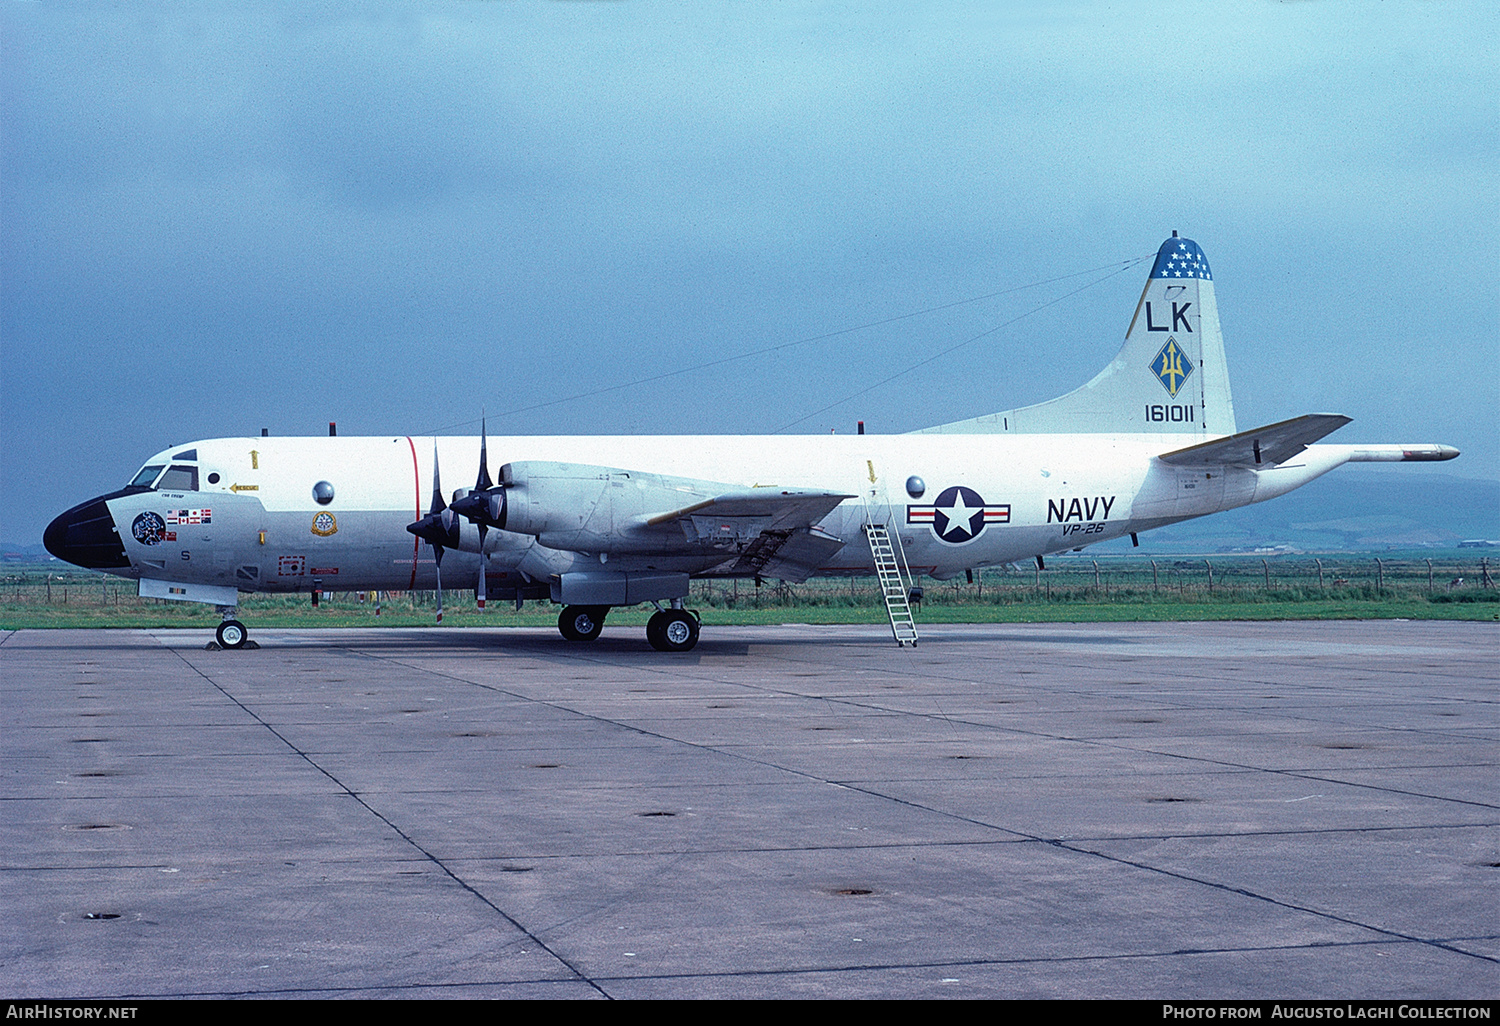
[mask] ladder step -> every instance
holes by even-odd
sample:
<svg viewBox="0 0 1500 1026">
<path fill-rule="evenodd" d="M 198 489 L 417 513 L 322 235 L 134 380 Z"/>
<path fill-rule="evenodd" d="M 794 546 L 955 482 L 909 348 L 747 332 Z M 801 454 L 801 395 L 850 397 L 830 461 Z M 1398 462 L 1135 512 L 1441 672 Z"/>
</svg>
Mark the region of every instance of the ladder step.
<svg viewBox="0 0 1500 1026">
<path fill-rule="evenodd" d="M 890 540 L 889 532 L 885 526 L 867 522 L 865 530 L 869 543 L 875 570 L 880 581 L 894 638 L 900 646 L 915 645 L 918 637 L 908 598 L 908 584 L 897 561 L 895 549 Z"/>
</svg>

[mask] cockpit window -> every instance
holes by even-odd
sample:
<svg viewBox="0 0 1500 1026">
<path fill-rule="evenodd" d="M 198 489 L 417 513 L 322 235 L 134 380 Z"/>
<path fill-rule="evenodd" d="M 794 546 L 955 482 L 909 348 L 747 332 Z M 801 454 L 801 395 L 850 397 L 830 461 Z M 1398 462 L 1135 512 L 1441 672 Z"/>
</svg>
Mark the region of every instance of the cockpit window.
<svg viewBox="0 0 1500 1026">
<path fill-rule="evenodd" d="M 156 464 L 144 466 L 130 483 L 130 487 L 150 487 L 157 476 L 164 469 L 164 465 Z"/>
<path fill-rule="evenodd" d="M 193 466 L 186 466 L 172 465 L 157 483 L 158 490 L 185 491 L 198 491 L 198 469 Z"/>
<path fill-rule="evenodd" d="M 197 460 L 196 449 L 190 449 L 174 454 L 171 458 L 174 460 Z"/>
</svg>

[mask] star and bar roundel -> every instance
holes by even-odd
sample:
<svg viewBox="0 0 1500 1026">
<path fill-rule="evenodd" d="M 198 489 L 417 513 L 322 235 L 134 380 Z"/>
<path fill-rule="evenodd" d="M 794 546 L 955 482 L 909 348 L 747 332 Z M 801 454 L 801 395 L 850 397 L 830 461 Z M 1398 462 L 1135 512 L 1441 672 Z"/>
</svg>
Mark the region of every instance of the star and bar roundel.
<svg viewBox="0 0 1500 1026">
<path fill-rule="evenodd" d="M 1010 504 L 987 504 L 977 492 L 964 486 L 953 486 L 942 491 L 933 505 L 907 505 L 907 524 L 930 524 L 938 539 L 951 544 L 960 544 L 970 541 L 979 535 L 987 524 L 1004 524 L 1010 521 Z"/>
</svg>

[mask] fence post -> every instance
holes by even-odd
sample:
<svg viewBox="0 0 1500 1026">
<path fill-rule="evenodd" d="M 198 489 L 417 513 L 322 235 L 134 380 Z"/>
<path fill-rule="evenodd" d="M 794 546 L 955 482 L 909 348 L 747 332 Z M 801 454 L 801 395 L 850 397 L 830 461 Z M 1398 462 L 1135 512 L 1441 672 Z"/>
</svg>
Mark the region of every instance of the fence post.
<svg viewBox="0 0 1500 1026">
<path fill-rule="evenodd" d="M 1489 570 L 1487 557 L 1481 557 L 1481 570 L 1483 587 L 1490 588 L 1494 586 Z"/>
<path fill-rule="evenodd" d="M 1433 580 L 1433 568 L 1431 559 L 1427 559 L 1426 562 L 1428 570 L 1429 584 L 1428 593 L 1430 596 L 1433 592 L 1434 581 Z"/>
<path fill-rule="evenodd" d="M 1324 581 L 1322 564 L 1320 559 L 1314 559 L 1317 566 L 1318 574 L 1318 580 L 1320 589 L 1324 589 Z"/>
<path fill-rule="evenodd" d="M 1208 584 L 1209 592 L 1212 593 L 1214 588 L 1213 572 L 1211 562 L 1205 559 L 1205 563 L 1208 569 Z"/>
<path fill-rule="evenodd" d="M 1377 567 L 1377 593 L 1383 593 L 1383 564 L 1381 559 L 1377 558 L 1375 560 Z"/>
<path fill-rule="evenodd" d="M 1159 592 L 1157 564 L 1156 561 L 1152 558 L 1151 563 L 1153 574 L 1153 593 Z"/>
</svg>

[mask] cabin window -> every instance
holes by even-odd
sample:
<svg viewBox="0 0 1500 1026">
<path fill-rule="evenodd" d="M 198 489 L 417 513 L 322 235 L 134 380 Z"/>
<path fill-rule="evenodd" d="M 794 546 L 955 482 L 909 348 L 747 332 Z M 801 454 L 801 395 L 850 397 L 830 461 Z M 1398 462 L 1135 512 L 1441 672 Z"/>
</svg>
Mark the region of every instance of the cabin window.
<svg viewBox="0 0 1500 1026">
<path fill-rule="evenodd" d="M 172 465 L 162 476 L 157 485 L 158 490 L 191 491 L 198 491 L 198 468 L 191 466 Z"/>
<path fill-rule="evenodd" d="M 130 487 L 150 487 L 157 476 L 164 469 L 164 465 L 156 464 L 144 466 L 130 483 Z"/>
</svg>

